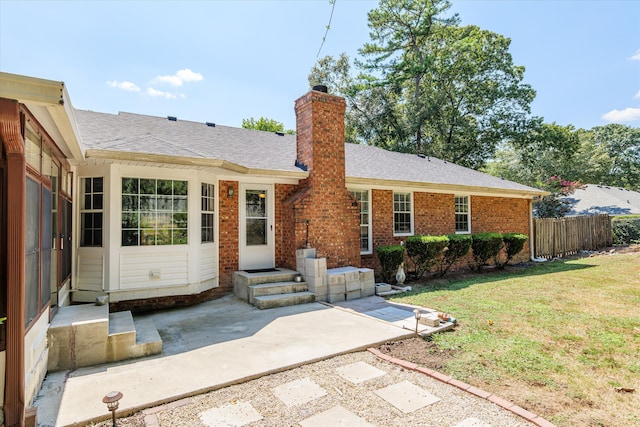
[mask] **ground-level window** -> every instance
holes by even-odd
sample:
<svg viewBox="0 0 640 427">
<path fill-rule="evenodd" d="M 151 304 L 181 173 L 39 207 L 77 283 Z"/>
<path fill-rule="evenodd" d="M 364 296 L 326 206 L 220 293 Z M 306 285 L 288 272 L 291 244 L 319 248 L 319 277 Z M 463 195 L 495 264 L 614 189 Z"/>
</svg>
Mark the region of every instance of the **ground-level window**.
<svg viewBox="0 0 640 427">
<path fill-rule="evenodd" d="M 187 244 L 188 226 L 188 181 L 153 179 L 131 178 L 122 178 L 122 246 L 173 245 Z"/>
<path fill-rule="evenodd" d="M 470 213 L 469 200 L 469 196 L 455 196 L 455 229 L 456 233 L 470 233 L 471 231 Z"/>
<path fill-rule="evenodd" d="M 411 193 L 393 193 L 394 201 L 394 235 L 408 235 L 412 234 L 413 227 L 412 220 L 412 200 Z"/>
<path fill-rule="evenodd" d="M 360 209 L 360 249 L 361 253 L 371 253 L 370 230 L 370 209 L 369 190 L 350 190 L 350 192 L 357 201 Z"/>
<path fill-rule="evenodd" d="M 214 242 L 215 220 L 215 187 L 213 184 L 201 183 L 201 242 L 203 243 Z"/>
<path fill-rule="evenodd" d="M 91 178 L 81 178 L 81 187 L 82 195 L 80 199 L 81 237 L 80 245 L 84 247 L 101 247 L 103 238 L 103 177 L 93 177 Z"/>
</svg>

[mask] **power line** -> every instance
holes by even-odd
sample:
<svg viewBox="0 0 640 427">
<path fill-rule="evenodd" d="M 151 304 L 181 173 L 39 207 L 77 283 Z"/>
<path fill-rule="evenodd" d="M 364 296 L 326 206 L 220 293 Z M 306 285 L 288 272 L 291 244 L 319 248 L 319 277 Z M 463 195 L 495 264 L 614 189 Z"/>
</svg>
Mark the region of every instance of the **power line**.
<svg viewBox="0 0 640 427">
<path fill-rule="evenodd" d="M 329 0 L 330 4 L 332 4 L 331 14 L 330 17 L 328 25 L 326 27 L 325 35 L 323 36 L 321 44 L 317 54 L 316 58 L 318 58 L 326 39 L 326 37 L 330 28 L 335 6 L 337 0 Z"/>
</svg>

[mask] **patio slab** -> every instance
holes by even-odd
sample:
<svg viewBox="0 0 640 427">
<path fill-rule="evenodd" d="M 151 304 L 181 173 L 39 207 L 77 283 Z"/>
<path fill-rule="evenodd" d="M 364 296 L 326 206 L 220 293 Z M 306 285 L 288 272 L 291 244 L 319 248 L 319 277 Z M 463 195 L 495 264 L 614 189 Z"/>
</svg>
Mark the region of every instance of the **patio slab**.
<svg viewBox="0 0 640 427">
<path fill-rule="evenodd" d="M 323 388 L 308 378 L 303 378 L 298 380 L 292 381 L 281 385 L 273 389 L 274 395 L 284 403 L 288 407 L 305 404 L 326 395 L 327 393 Z"/>
<path fill-rule="evenodd" d="M 441 400 L 426 390 L 407 381 L 385 387 L 374 392 L 379 396 L 404 413 L 411 413 Z"/>
<path fill-rule="evenodd" d="M 303 427 L 322 427 L 333 426 L 356 427 L 375 427 L 374 425 L 369 423 L 341 406 L 337 406 L 308 418 L 298 423 Z"/>
<path fill-rule="evenodd" d="M 356 363 L 340 367 L 336 369 L 338 373 L 341 377 L 354 384 L 359 384 L 368 380 L 382 376 L 387 373 L 364 362 L 356 362 Z"/>
</svg>

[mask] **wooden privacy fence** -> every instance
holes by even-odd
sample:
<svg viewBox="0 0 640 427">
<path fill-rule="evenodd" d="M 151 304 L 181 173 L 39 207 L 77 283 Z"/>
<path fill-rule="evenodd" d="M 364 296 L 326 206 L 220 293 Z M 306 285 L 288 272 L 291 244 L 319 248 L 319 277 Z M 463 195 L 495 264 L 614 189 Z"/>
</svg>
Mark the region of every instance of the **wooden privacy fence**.
<svg viewBox="0 0 640 427">
<path fill-rule="evenodd" d="M 599 215 L 578 216 L 559 218 L 534 218 L 535 248 L 535 257 L 551 258 L 562 257 L 575 254 L 582 250 L 595 250 L 604 248 L 611 245 L 613 241 L 610 216 L 606 214 Z"/>
</svg>

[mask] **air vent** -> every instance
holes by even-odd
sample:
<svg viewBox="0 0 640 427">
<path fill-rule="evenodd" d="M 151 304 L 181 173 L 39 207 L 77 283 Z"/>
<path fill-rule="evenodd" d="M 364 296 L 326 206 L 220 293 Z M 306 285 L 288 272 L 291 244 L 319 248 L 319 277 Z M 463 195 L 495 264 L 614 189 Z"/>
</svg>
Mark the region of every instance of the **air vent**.
<svg viewBox="0 0 640 427">
<path fill-rule="evenodd" d="M 206 126 L 211 127 L 216 127 L 216 124 L 212 122 L 206 122 Z"/>
<path fill-rule="evenodd" d="M 312 87 L 312 90 L 321 92 L 326 93 L 328 93 L 328 89 L 326 85 L 316 85 Z"/>
<path fill-rule="evenodd" d="M 424 158 L 427 156 L 423 155 L 425 154 L 419 153 L 416 155 L 420 158 Z"/>
<path fill-rule="evenodd" d="M 167 119 L 170 121 L 177 121 L 177 117 L 175 116 L 167 116 Z"/>
<path fill-rule="evenodd" d="M 280 136 L 284 136 L 284 133 L 282 132 L 275 132 L 276 135 Z"/>
</svg>

